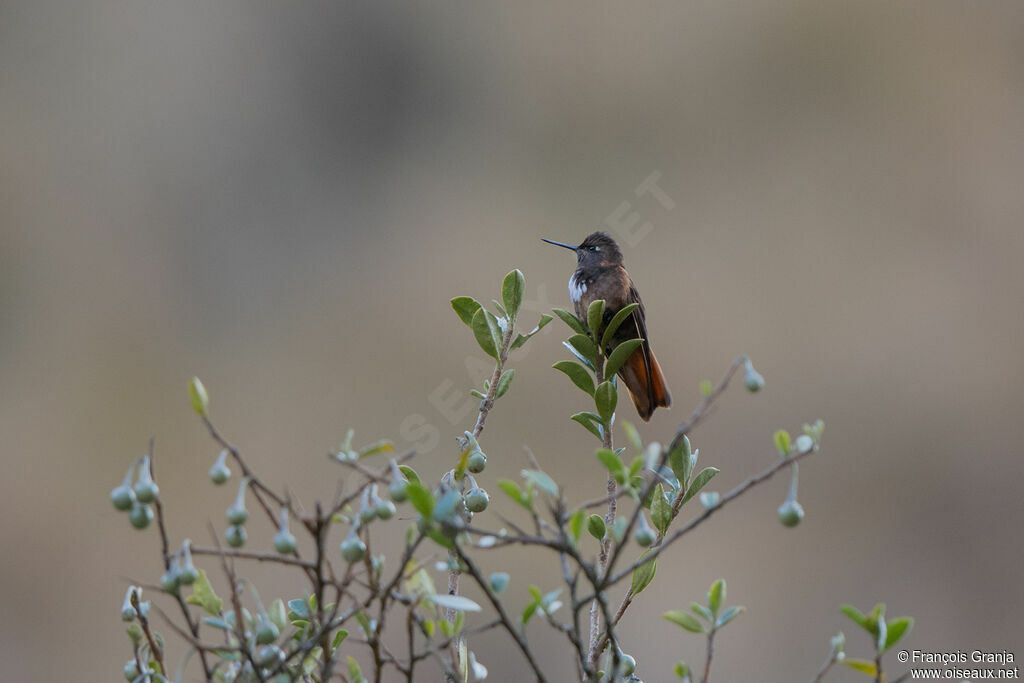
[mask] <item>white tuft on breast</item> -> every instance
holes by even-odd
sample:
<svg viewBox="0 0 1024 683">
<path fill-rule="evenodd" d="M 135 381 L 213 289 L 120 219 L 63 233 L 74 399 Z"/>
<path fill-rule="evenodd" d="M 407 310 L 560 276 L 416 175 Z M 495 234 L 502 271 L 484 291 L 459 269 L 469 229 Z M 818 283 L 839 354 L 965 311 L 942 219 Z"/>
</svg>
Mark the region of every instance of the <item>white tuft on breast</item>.
<svg viewBox="0 0 1024 683">
<path fill-rule="evenodd" d="M 578 303 L 587 289 L 586 283 L 577 280 L 576 273 L 569 279 L 568 287 L 570 298 L 573 303 Z"/>
</svg>

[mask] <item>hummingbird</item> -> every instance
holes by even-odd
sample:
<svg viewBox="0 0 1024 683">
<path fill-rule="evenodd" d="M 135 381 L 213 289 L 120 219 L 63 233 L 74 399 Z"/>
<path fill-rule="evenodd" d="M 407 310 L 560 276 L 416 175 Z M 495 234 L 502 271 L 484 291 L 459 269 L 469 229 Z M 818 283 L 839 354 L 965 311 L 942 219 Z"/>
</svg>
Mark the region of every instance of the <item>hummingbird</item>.
<svg viewBox="0 0 1024 683">
<path fill-rule="evenodd" d="M 577 266 L 568 283 L 570 298 L 574 305 L 577 317 L 586 322 L 588 307 L 594 301 L 602 298 L 605 302 L 604 323 L 608 322 L 622 307 L 635 302 L 638 306 L 616 331 L 606 354 L 624 341 L 640 338 L 644 340 L 618 371 L 618 375 L 624 382 L 641 419 L 648 422 L 655 408 L 671 406 L 671 398 L 663 373 L 651 349 L 647 336 L 645 308 L 639 293 L 623 265 L 623 256 L 615 240 L 606 233 L 598 231 L 588 235 L 578 247 L 542 238 L 544 242 L 573 250 L 577 257 Z"/>
</svg>

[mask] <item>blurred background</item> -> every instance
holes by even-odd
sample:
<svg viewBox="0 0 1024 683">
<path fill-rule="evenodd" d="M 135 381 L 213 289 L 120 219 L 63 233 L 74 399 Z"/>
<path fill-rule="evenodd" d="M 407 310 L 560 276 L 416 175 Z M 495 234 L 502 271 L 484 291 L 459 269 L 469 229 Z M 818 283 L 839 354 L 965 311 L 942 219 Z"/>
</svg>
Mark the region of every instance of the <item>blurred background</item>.
<svg viewBox="0 0 1024 683">
<path fill-rule="evenodd" d="M 703 641 L 660 619 L 661 612 L 701 598 L 714 578 L 728 579 L 728 600 L 749 610 L 718 639 L 713 677 L 722 682 L 811 680 L 836 630 L 846 630 L 850 654 L 868 656 L 871 645 L 838 612 L 844 602 L 917 617 L 905 646 L 930 651 L 1019 650 L 1022 643 L 1021 361 L 1024 230 L 1024 10 L 1018 2 L 554 4 L 427 6 L 371 3 L 148 2 L 5 0 L 0 6 L 0 497 L 1 675 L 4 680 L 118 680 L 131 651 L 117 612 L 128 580 L 156 582 L 162 570 L 156 532 L 136 533 L 107 497 L 152 433 L 171 539 L 208 544 L 207 519 L 220 528 L 235 487 L 213 488 L 205 476 L 217 452 L 189 407 L 185 383 L 197 374 L 211 391 L 213 419 L 267 481 L 283 483 L 306 504 L 333 496 L 342 471 L 324 457 L 353 425 L 358 444 L 385 437 L 421 450 L 415 468 L 434 478 L 453 463 L 455 435 L 472 426 L 466 395 L 489 371 L 475 343 L 448 306 L 451 296 L 497 297 L 502 276 L 516 266 L 527 275 L 527 326 L 552 306 L 567 307 L 572 256 L 538 238 L 575 242 L 598 227 L 617 235 L 647 307 L 649 333 L 676 403 L 639 428 L 645 440 L 666 440 L 695 404 L 701 379 L 718 379 L 737 354 L 748 353 L 768 382 L 759 396 L 735 387 L 693 438 L 705 462 L 723 470 L 710 487 L 723 492 L 775 461 L 771 432 L 824 418 L 824 449 L 801 469 L 802 526 L 785 530 L 775 518 L 788 482 L 782 477 L 754 490 L 676 547 L 623 625 L 624 643 L 646 681 L 668 681 L 675 660 L 701 661 Z M 587 434 L 567 416 L 585 408 L 582 395 L 550 365 L 567 356 L 557 320 L 515 357 L 516 381 L 487 421 L 485 486 L 519 474 L 527 445 L 576 501 L 598 495 L 605 485 Z M 520 610 L 529 582 L 556 588 L 558 568 L 521 551 L 485 557 L 486 569 L 511 568 L 510 605 Z M 494 681 L 527 680 L 527 670 L 501 634 L 472 643 Z M 566 643 L 536 623 L 528 632 L 556 681 L 574 677 Z M 288 573 L 253 568 L 265 596 L 305 591 Z M 252 548 L 268 546 L 272 531 L 250 525 Z M 175 665 L 184 649 L 174 640 L 167 660 Z M 854 672 L 836 671 L 829 681 L 859 680 Z"/>
</svg>

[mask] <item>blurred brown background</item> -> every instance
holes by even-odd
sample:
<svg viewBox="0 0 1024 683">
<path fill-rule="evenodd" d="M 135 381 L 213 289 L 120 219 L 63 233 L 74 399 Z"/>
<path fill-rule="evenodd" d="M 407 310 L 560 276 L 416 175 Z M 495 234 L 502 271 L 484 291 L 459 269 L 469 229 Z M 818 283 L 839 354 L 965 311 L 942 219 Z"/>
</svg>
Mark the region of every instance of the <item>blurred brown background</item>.
<svg viewBox="0 0 1024 683">
<path fill-rule="evenodd" d="M 221 525 L 233 491 L 211 487 L 204 475 L 216 452 L 187 405 L 186 380 L 197 373 L 210 389 L 215 419 L 269 481 L 283 481 L 305 501 L 331 497 L 338 472 L 323 456 L 354 425 L 360 444 L 389 435 L 403 448 L 402 420 L 419 414 L 441 437 L 415 466 L 434 477 L 453 460 L 452 440 L 472 419 L 449 423 L 431 395 L 466 391 L 481 380 L 465 368 L 482 355 L 447 305 L 453 295 L 495 296 L 505 271 L 523 269 L 531 301 L 565 307 L 572 256 L 537 239 L 579 240 L 628 202 L 647 235 L 623 251 L 648 308 L 650 334 L 677 403 L 640 428 L 646 440 L 666 439 L 694 404 L 700 379 L 717 378 L 736 354 L 749 353 L 768 382 L 761 396 L 733 390 L 694 439 L 705 461 L 723 470 L 711 487 L 723 491 L 774 461 L 771 431 L 823 417 L 826 448 L 801 471 L 802 526 L 784 530 L 774 517 L 787 485 L 782 478 L 754 491 L 676 548 L 624 626 L 645 681 L 668 680 L 673 661 L 702 657 L 702 641 L 659 619 L 661 611 L 700 598 L 715 577 L 728 578 L 729 600 L 749 609 L 719 640 L 713 676 L 720 681 L 809 681 L 826 653 L 828 636 L 843 628 L 852 654 L 868 654 L 868 641 L 838 614 L 841 601 L 869 608 L 877 599 L 917 620 L 908 648 L 1022 651 L 1021 359 L 1024 232 L 1024 9 L 1018 2 L 790 3 L 726 2 L 428 7 L 343 3 L 4 1 L 0 7 L 0 428 L 3 443 L 0 656 L 3 680 L 117 680 L 130 651 L 117 613 L 126 580 L 158 580 L 157 536 L 133 531 L 106 497 L 151 434 L 157 437 L 157 466 L 173 537 L 206 542 L 205 520 Z M 589 438 L 567 415 L 582 409 L 582 396 L 549 365 L 564 356 L 557 322 L 518 359 L 516 383 L 487 422 L 488 480 L 519 473 L 524 443 L 580 500 L 602 490 Z M 490 557 L 490 567 L 518 566 L 509 599 L 518 610 L 529 580 L 554 588 L 558 570 L 521 553 Z M 473 645 L 496 681 L 526 677 L 518 657 L 497 634 Z M 529 632 L 559 681 L 572 679 L 567 647 L 538 624 Z M 306 589 L 279 572 L 253 573 L 282 594 Z M 654 172 L 668 202 L 634 190 Z M 269 540 L 253 527 L 253 547 Z"/>
</svg>

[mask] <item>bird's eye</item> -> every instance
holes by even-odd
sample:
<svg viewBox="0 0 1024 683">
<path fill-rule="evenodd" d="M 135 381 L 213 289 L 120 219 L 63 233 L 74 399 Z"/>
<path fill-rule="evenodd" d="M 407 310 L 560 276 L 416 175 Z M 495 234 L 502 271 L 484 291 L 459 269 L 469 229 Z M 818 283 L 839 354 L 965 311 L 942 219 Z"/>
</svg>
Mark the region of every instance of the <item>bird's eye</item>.
<svg viewBox="0 0 1024 683">
<path fill-rule="evenodd" d="M 599 252 L 600 250 L 601 249 L 597 246 L 593 246 L 592 248 L 591 246 L 591 250 L 595 252 Z"/>
</svg>

